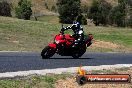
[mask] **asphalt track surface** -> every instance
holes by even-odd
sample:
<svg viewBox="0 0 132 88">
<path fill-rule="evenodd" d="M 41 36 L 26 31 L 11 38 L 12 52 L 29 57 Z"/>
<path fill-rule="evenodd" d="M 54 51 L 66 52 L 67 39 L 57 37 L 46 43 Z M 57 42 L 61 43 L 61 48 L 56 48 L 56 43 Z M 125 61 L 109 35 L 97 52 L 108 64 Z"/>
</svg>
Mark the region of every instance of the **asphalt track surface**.
<svg viewBox="0 0 132 88">
<path fill-rule="evenodd" d="M 40 53 L 30 52 L 0 52 L 0 73 L 9 72 L 25 71 L 32 70 L 38 70 L 47 69 L 64 68 L 73 67 L 77 67 L 81 65 L 86 66 L 94 66 L 107 65 L 124 64 L 132 64 L 132 53 L 88 53 L 88 52 L 85 54 L 79 59 L 72 59 L 72 57 L 63 57 L 58 55 L 54 55 L 51 59 L 41 59 Z"/>
</svg>

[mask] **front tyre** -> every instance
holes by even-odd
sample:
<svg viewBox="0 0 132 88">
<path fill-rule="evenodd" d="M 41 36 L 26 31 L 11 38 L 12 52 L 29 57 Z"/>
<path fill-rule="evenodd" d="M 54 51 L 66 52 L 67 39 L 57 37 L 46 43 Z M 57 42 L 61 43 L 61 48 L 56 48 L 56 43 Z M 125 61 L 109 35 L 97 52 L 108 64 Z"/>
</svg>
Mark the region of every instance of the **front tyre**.
<svg viewBox="0 0 132 88">
<path fill-rule="evenodd" d="M 48 46 L 46 46 L 42 51 L 41 53 L 42 59 L 47 59 L 51 57 L 55 54 L 55 50 L 52 48 Z"/>
</svg>

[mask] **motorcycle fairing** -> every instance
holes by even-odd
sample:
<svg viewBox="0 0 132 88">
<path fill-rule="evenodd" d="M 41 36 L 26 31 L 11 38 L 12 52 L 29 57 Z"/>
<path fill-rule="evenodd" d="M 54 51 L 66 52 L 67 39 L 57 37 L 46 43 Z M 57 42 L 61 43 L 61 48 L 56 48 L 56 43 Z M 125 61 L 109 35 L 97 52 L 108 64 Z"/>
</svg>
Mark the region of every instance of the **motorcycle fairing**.
<svg viewBox="0 0 132 88">
<path fill-rule="evenodd" d="M 51 43 L 47 46 L 53 47 L 52 48 L 56 49 L 56 45 L 57 44 Z"/>
<path fill-rule="evenodd" d="M 65 43 L 66 42 L 62 34 L 59 34 L 55 36 L 55 40 L 59 42 L 57 43 Z"/>
<path fill-rule="evenodd" d="M 87 38 L 86 37 L 85 41 L 88 48 L 92 43 L 93 38 L 92 34 L 89 34 Z"/>
</svg>

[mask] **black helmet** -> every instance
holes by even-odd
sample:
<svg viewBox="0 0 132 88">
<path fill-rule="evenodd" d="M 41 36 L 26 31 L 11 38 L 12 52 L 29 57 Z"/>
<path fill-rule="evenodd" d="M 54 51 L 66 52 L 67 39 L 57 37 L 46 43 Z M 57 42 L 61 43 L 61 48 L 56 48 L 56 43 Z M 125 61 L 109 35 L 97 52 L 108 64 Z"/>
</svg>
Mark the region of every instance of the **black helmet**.
<svg viewBox="0 0 132 88">
<path fill-rule="evenodd" d="M 80 23 L 76 21 L 73 22 L 73 27 L 77 29 L 80 29 Z"/>
</svg>

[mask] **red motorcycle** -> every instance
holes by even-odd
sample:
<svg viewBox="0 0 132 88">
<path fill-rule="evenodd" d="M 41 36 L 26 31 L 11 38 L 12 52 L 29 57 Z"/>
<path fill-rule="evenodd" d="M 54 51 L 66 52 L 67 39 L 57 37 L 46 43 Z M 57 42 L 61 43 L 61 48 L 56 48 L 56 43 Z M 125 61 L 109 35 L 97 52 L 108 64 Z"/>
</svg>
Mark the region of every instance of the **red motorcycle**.
<svg viewBox="0 0 132 88">
<path fill-rule="evenodd" d="M 85 37 L 83 41 L 79 44 L 78 45 L 77 47 L 72 47 L 73 45 L 74 40 L 75 42 L 75 37 L 68 34 L 64 34 L 64 28 L 62 25 L 62 28 L 60 32 L 60 33 L 55 36 L 54 41 L 53 43 L 48 44 L 48 46 L 47 46 L 42 50 L 41 55 L 43 59 L 49 58 L 51 57 L 56 53 L 62 56 L 72 56 L 74 58 L 78 58 L 82 56 L 86 51 L 87 47 L 88 47 L 92 44 L 92 40 L 93 38 L 92 34 L 90 34 L 86 36 Z"/>
</svg>

